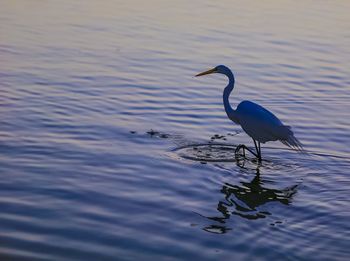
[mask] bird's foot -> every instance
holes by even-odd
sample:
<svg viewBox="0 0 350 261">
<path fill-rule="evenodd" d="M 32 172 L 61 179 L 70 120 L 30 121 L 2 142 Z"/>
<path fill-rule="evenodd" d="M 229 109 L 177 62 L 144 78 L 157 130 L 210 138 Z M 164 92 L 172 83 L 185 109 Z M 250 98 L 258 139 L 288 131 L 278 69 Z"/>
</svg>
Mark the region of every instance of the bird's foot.
<svg viewBox="0 0 350 261">
<path fill-rule="evenodd" d="M 248 151 L 257 158 L 260 163 L 262 160 L 261 155 L 256 153 L 252 150 L 243 144 L 241 144 L 237 146 L 235 150 L 235 155 L 236 157 L 241 156 L 245 157 L 246 156 L 245 151 L 246 150 Z M 241 154 L 239 154 L 239 153 L 241 149 L 243 149 L 243 153 Z"/>
<path fill-rule="evenodd" d="M 247 147 L 243 144 L 241 144 L 237 146 L 235 150 L 235 155 L 238 156 L 241 149 L 243 149 L 243 153 L 241 155 L 245 157 L 245 150 Z"/>
</svg>

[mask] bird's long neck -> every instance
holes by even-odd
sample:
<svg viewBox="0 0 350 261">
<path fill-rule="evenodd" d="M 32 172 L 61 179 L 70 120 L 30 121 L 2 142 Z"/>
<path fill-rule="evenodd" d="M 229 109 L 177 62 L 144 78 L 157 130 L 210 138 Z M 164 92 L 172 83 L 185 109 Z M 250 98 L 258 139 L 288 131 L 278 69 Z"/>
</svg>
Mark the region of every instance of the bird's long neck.
<svg viewBox="0 0 350 261">
<path fill-rule="evenodd" d="M 229 118 L 236 123 L 239 124 L 239 120 L 236 112 L 231 106 L 229 102 L 229 97 L 234 87 L 235 79 L 233 73 L 230 71 L 229 71 L 224 74 L 228 77 L 229 81 L 228 85 L 225 88 L 223 94 L 223 100 L 225 111 L 228 117 Z"/>
</svg>

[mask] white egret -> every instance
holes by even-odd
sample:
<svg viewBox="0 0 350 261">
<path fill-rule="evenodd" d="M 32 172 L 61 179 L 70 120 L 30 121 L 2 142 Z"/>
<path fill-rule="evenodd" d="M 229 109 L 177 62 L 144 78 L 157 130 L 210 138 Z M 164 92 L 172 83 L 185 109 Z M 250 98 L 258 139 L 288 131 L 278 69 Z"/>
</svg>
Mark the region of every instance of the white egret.
<svg viewBox="0 0 350 261">
<path fill-rule="evenodd" d="M 229 83 L 225 88 L 223 94 L 223 101 L 225 110 L 228 117 L 230 119 L 237 124 L 240 124 L 242 128 L 253 140 L 256 149 L 256 153 L 244 145 L 239 145 L 236 149 L 236 154 L 241 149 L 246 149 L 261 161 L 261 148 L 260 143 L 264 143 L 270 141 L 274 141 L 278 140 L 293 149 L 302 151 L 302 145 L 295 137 L 290 126 L 284 125 L 274 114 L 256 103 L 249 101 L 243 101 L 238 105 L 236 111 L 232 108 L 229 102 L 229 97 L 234 87 L 235 79 L 231 70 L 227 67 L 223 65 L 219 65 L 214 68 L 198 74 L 195 76 L 200 76 L 213 73 L 220 73 L 225 75 L 229 78 Z"/>
</svg>

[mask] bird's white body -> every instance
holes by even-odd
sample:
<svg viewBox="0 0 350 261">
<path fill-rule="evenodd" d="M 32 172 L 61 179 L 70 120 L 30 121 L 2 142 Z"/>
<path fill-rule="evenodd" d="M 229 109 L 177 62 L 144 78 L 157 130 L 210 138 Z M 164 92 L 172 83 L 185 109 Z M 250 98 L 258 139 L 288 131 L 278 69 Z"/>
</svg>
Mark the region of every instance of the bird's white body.
<svg viewBox="0 0 350 261">
<path fill-rule="evenodd" d="M 257 152 L 256 156 L 261 160 L 261 156 L 260 143 L 279 140 L 284 144 L 290 147 L 298 150 L 302 149 L 301 143 L 295 138 L 290 126 L 285 125 L 272 113 L 263 107 L 251 101 L 243 101 L 238 105 L 236 111 L 232 108 L 229 102 L 229 97 L 234 87 L 235 80 L 232 71 L 224 65 L 220 65 L 212 69 L 196 75 L 197 76 L 213 73 L 220 73 L 226 75 L 230 81 L 224 90 L 223 95 L 223 102 L 227 116 L 234 122 L 240 125 L 247 134 L 253 139 Z M 243 145 L 244 148 L 247 148 Z"/>
</svg>

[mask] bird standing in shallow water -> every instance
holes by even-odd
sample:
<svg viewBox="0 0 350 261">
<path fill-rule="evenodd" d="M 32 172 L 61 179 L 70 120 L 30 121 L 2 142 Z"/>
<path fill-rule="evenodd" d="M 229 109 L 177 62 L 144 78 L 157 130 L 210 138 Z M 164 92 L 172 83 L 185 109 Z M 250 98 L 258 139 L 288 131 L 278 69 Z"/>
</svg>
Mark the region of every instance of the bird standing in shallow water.
<svg viewBox="0 0 350 261">
<path fill-rule="evenodd" d="M 238 105 L 236 111 L 232 108 L 229 102 L 229 97 L 234 87 L 235 79 L 231 70 L 227 67 L 223 65 L 219 65 L 214 68 L 198 74 L 195 76 L 200 76 L 213 73 L 220 73 L 225 75 L 229 78 L 229 83 L 225 88 L 223 94 L 223 101 L 225 110 L 228 117 L 230 119 L 237 124 L 240 124 L 243 129 L 253 140 L 255 146 L 256 152 L 255 152 L 244 145 L 239 145 L 236 149 L 236 153 L 243 149 L 243 154 L 245 149 L 249 151 L 261 161 L 262 160 L 261 153 L 261 147 L 260 143 L 264 143 L 270 141 L 274 141 L 278 140 L 293 149 L 302 151 L 302 144 L 295 138 L 290 126 L 285 125 L 271 112 L 259 105 L 250 101 L 243 101 Z"/>
</svg>

